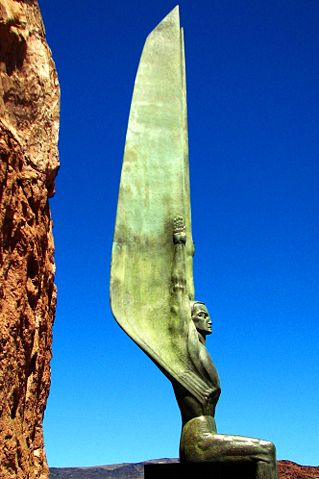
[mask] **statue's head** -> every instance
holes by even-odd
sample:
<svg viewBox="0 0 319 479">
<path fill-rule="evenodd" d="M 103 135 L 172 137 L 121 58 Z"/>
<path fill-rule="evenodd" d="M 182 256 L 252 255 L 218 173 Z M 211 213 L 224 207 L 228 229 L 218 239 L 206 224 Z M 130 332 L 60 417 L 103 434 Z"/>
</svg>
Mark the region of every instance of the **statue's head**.
<svg viewBox="0 0 319 479">
<path fill-rule="evenodd" d="M 212 333 L 212 322 L 209 313 L 205 304 L 201 302 L 194 301 L 192 305 L 191 316 L 197 330 L 200 333 L 204 336 L 208 335 Z"/>
</svg>

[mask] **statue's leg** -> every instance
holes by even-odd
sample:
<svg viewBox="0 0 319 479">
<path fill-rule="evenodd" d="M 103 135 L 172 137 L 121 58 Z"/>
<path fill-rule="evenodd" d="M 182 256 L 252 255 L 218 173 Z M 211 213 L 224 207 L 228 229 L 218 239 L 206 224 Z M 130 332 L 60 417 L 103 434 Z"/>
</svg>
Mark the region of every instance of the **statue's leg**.
<svg viewBox="0 0 319 479">
<path fill-rule="evenodd" d="M 275 448 L 271 442 L 253 438 L 231 435 L 222 435 L 215 432 L 216 431 L 213 418 L 206 416 L 202 416 L 193 419 L 185 425 L 182 432 L 180 453 L 181 461 L 192 462 L 204 461 L 233 462 L 241 462 L 252 461 L 256 462 L 257 468 L 257 479 L 277 479 L 277 472 Z"/>
<path fill-rule="evenodd" d="M 271 478 L 272 479 L 276 479 L 278 478 L 278 474 L 276 460 L 274 462 L 270 463 L 263 462 L 259 461 L 257 461 L 256 466 L 257 464 L 256 477 L 258 479 L 267 479 Z"/>
</svg>

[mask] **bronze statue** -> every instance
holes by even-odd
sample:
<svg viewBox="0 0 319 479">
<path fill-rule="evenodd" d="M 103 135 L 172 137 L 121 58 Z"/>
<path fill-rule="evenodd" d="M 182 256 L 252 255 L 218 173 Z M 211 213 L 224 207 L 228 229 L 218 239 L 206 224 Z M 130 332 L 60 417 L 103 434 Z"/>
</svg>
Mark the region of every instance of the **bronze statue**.
<svg viewBox="0 0 319 479">
<path fill-rule="evenodd" d="M 205 346 L 206 336 L 211 333 L 211 321 L 205 304 L 194 300 L 193 269 L 193 259 L 194 249 L 192 237 L 190 199 L 185 67 L 183 31 L 180 27 L 178 6 L 150 34 L 145 43 L 136 78 L 127 132 L 113 243 L 110 294 L 112 311 L 118 323 L 171 381 L 181 411 L 183 424 L 180 447 L 180 461 L 256 461 L 258 465 L 258 478 L 274 479 L 276 475 L 274 446 L 269 442 L 242 437 L 217 434 L 214 418 L 215 409 L 220 393 L 218 374 Z"/>
<path fill-rule="evenodd" d="M 190 322 L 190 317 L 198 333 L 197 339 L 192 334 L 192 339 L 188 343 L 189 353 L 199 373 L 210 384 L 211 392 L 201 402 L 175 379 L 171 378 L 175 394 L 182 415 L 182 431 L 180 445 L 180 460 L 187 462 L 214 461 L 222 462 L 237 461 L 255 461 L 257 465 L 257 478 L 260 479 L 265 477 L 275 479 L 277 475 L 275 448 L 271 442 L 252 438 L 232 435 L 218 435 L 214 418 L 216 405 L 220 395 L 220 386 L 218 374 L 206 348 L 206 336 L 212 334 L 212 323 L 209 313 L 205 304 L 198 301 L 190 301 L 187 287 L 184 249 L 187 239 L 182 217 L 174 219 L 173 240 L 175 251 L 172 270 L 171 299 L 172 311 L 176 318 L 176 323 Z"/>
</svg>

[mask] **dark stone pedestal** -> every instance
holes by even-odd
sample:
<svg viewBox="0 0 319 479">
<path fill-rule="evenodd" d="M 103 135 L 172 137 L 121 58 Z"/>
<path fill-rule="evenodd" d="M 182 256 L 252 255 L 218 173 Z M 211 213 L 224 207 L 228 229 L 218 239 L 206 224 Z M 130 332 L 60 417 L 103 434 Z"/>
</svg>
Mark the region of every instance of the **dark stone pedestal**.
<svg viewBox="0 0 319 479">
<path fill-rule="evenodd" d="M 252 462 L 231 462 L 227 463 L 211 462 L 202 462 L 198 463 L 169 463 L 165 464 L 161 463 L 156 464 L 152 463 L 144 465 L 144 479 L 185 479 L 189 477 L 192 479 L 255 479 L 256 475 L 256 464 Z"/>
</svg>

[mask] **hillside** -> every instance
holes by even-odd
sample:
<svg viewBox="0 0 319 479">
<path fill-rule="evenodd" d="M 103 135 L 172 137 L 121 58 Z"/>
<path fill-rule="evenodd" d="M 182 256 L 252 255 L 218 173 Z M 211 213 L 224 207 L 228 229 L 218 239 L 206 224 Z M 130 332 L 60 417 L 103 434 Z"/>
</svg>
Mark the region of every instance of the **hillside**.
<svg viewBox="0 0 319 479">
<path fill-rule="evenodd" d="M 127 463 L 111 465 L 100 466 L 81 468 L 74 467 L 70 468 L 50 468 L 50 479 L 143 479 L 143 474 L 144 462 L 139 463 Z M 284 460 L 278 461 L 279 479 L 319 479 L 319 466 L 306 466 L 297 464 L 291 461 Z M 164 463 L 171 462 L 176 462 L 176 459 L 158 459 L 150 462 Z"/>
</svg>

